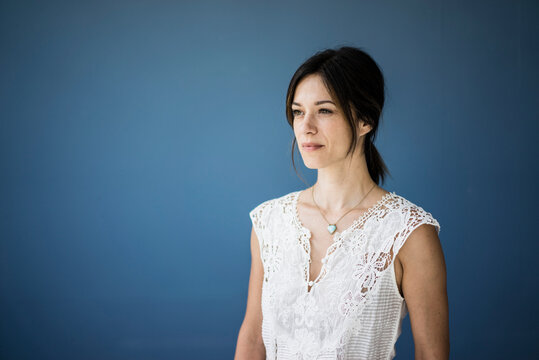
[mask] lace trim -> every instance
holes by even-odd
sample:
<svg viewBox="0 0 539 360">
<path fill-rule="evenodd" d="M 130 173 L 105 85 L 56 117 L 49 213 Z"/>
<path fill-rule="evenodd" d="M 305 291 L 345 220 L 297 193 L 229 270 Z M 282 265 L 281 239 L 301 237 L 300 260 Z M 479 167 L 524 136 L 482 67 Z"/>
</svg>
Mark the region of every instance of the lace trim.
<svg viewBox="0 0 539 360">
<path fill-rule="evenodd" d="M 270 279 L 272 274 L 278 269 L 281 262 L 280 249 L 279 244 L 271 240 L 271 234 L 268 233 L 268 226 L 271 226 L 268 222 L 268 216 L 267 212 L 275 206 L 275 199 L 271 199 L 265 201 L 254 208 L 249 214 L 251 218 L 255 232 L 257 236 L 259 244 L 260 256 L 264 269 L 264 282 L 267 283 Z"/>
<path fill-rule="evenodd" d="M 309 229 L 303 225 L 299 217 L 298 207 L 297 205 L 300 193 L 304 190 L 300 190 L 293 193 L 292 194 L 293 219 L 296 226 L 301 235 L 299 240 L 307 256 L 307 262 L 304 266 L 303 273 L 304 271 L 304 282 L 307 287 L 307 293 L 311 293 L 314 285 L 318 283 L 324 278 L 328 271 L 326 264 L 329 262 L 331 256 L 341 245 L 344 235 L 361 227 L 364 222 L 390 199 L 395 195 L 395 192 L 389 192 L 387 193 L 373 205 L 369 208 L 359 217 L 354 220 L 351 225 L 341 232 L 336 231 L 333 237 L 333 243 L 327 248 L 325 256 L 321 259 L 322 265 L 321 269 L 316 279 L 309 281 L 310 276 L 311 250 L 310 241 L 312 234 Z"/>
</svg>

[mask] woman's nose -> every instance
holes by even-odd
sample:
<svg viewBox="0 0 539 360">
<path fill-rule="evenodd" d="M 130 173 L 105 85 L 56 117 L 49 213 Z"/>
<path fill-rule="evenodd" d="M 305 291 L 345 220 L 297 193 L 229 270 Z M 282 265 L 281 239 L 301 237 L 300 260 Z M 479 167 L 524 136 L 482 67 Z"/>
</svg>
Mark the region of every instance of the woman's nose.
<svg viewBox="0 0 539 360">
<path fill-rule="evenodd" d="M 303 126 L 305 131 L 308 130 L 313 130 L 315 127 L 315 119 L 314 115 L 309 112 L 307 112 L 304 117 Z"/>
</svg>

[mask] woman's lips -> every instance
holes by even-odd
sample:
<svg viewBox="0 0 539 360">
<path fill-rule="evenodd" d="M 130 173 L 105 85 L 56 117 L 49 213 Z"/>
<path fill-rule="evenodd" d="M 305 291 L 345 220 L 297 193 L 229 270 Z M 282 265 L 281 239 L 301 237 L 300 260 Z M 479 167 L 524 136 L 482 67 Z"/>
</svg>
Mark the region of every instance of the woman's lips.
<svg viewBox="0 0 539 360">
<path fill-rule="evenodd" d="M 324 146 L 322 145 L 318 145 L 314 146 L 303 146 L 303 149 L 306 151 L 314 151 L 319 149 Z"/>
</svg>

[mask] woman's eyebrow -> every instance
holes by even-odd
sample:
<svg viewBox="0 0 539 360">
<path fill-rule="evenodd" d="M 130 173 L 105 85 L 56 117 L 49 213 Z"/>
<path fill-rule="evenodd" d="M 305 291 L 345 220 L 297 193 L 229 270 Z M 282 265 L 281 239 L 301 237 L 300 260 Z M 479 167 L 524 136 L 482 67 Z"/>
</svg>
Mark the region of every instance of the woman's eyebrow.
<svg viewBox="0 0 539 360">
<path fill-rule="evenodd" d="M 322 100 L 317 102 L 316 101 L 315 105 L 319 105 L 325 103 L 330 103 L 334 105 L 336 104 L 333 101 L 329 100 Z"/>
<path fill-rule="evenodd" d="M 319 105 L 325 103 L 330 103 L 334 105 L 336 104 L 333 101 L 329 100 L 323 100 L 315 102 L 315 105 Z M 302 105 L 296 102 L 293 102 L 292 105 L 302 106 Z"/>
</svg>

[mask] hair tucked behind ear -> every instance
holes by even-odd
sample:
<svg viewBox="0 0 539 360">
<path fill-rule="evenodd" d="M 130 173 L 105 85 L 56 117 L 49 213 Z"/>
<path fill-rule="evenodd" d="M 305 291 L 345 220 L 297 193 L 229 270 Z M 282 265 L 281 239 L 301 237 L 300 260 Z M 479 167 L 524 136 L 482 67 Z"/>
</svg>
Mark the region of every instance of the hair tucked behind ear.
<svg viewBox="0 0 539 360">
<path fill-rule="evenodd" d="M 358 142 L 357 131 L 361 120 L 371 126 L 371 130 L 365 135 L 364 148 L 365 157 L 369 173 L 373 181 L 379 185 L 384 183 L 385 176 L 390 174 L 383 160 L 374 143 L 385 99 L 385 84 L 382 72 L 376 62 L 364 51 L 359 48 L 349 47 L 342 47 L 336 50 L 330 49 L 318 52 L 303 63 L 294 74 L 289 85 L 286 98 L 286 114 L 289 125 L 293 127 L 292 103 L 297 85 L 305 77 L 312 74 L 320 75 L 332 97 L 336 99 L 345 116 L 352 131 L 352 140 L 347 155 L 355 150 Z M 297 142 L 294 137 L 292 144 L 292 163 L 297 175 L 294 159 L 294 150 Z"/>
<path fill-rule="evenodd" d="M 365 156 L 368 169 L 369 173 L 371 177 L 377 184 L 384 183 L 386 173 L 389 174 L 389 172 L 380 154 L 372 141 L 370 136 L 367 135 L 365 139 Z"/>
</svg>

